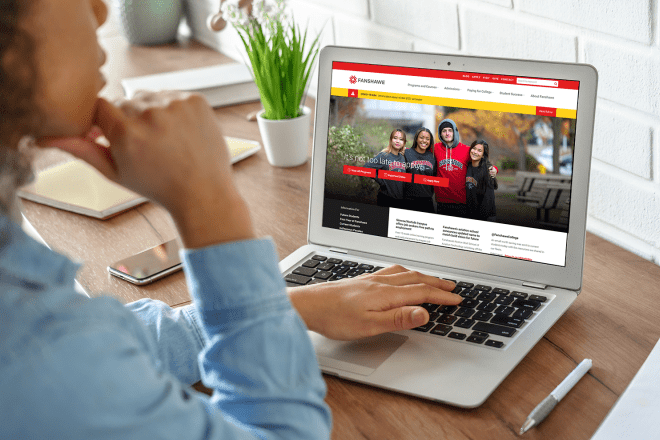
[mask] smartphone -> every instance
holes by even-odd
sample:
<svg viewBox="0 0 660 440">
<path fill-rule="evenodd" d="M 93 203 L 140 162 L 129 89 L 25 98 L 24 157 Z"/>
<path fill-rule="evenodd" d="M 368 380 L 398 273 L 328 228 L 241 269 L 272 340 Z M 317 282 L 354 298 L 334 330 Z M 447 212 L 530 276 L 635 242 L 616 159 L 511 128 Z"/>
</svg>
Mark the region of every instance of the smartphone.
<svg viewBox="0 0 660 440">
<path fill-rule="evenodd" d="M 179 246 L 177 240 L 171 240 L 114 263 L 107 267 L 108 272 L 117 277 L 137 285 L 143 285 L 151 283 L 175 272 L 182 269 L 182 265 L 179 256 Z"/>
</svg>

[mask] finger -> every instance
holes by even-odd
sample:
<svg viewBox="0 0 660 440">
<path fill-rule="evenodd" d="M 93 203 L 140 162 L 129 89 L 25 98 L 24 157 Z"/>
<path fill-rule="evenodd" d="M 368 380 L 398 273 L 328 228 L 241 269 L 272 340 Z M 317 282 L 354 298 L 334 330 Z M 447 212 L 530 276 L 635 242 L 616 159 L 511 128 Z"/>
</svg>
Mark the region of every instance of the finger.
<svg viewBox="0 0 660 440">
<path fill-rule="evenodd" d="M 368 332 L 372 335 L 388 332 L 411 329 L 428 323 L 429 319 L 429 314 L 423 307 L 405 306 L 381 312 L 375 312 L 367 318 L 371 324 L 368 328 Z"/>
<path fill-rule="evenodd" d="M 411 306 L 426 303 L 445 305 L 456 305 L 462 302 L 463 298 L 459 295 L 450 292 L 435 288 L 426 284 L 416 284 L 403 286 L 389 287 L 380 291 L 378 295 L 378 301 L 374 303 L 374 307 L 380 307 L 376 310 L 386 310 L 393 309 L 404 306 Z"/>
<path fill-rule="evenodd" d="M 120 107 L 114 105 L 102 98 L 99 98 L 97 104 L 93 123 L 98 127 L 113 146 L 113 148 L 117 148 L 121 143 L 125 134 L 130 115 L 124 113 Z"/>
<path fill-rule="evenodd" d="M 440 279 L 434 276 L 426 275 L 416 271 L 406 270 L 404 269 L 403 271 L 391 273 L 391 274 L 379 272 L 374 274 L 374 278 L 379 282 L 387 284 L 400 286 L 410 284 L 417 284 L 422 283 L 430 285 L 434 287 L 448 291 L 452 291 L 455 287 L 455 285 L 452 281 Z"/>
</svg>

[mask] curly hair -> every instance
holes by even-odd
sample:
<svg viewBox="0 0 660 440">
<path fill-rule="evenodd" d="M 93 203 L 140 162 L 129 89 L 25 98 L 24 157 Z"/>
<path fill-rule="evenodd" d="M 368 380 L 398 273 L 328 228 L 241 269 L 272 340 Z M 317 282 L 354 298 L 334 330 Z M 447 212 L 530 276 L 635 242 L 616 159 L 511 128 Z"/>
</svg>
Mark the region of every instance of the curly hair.
<svg viewBox="0 0 660 440">
<path fill-rule="evenodd" d="M 16 189 L 29 181 L 32 175 L 30 163 L 30 155 L 25 147 L 30 144 L 29 137 L 39 122 L 39 114 L 35 100 L 35 91 L 37 83 L 37 70 L 34 56 L 35 50 L 34 41 L 30 35 L 21 25 L 36 2 L 24 0 L 0 0 L 0 213 L 14 217 L 18 214 L 15 195 Z"/>
<path fill-rule="evenodd" d="M 30 7 L 34 6 L 32 2 L 24 0 L 0 0 L 0 144 L 4 147 L 16 148 L 20 139 L 24 136 L 31 133 L 37 122 L 37 109 L 34 101 L 34 97 L 37 78 L 37 71 L 34 58 L 34 42 L 30 35 L 20 25 L 23 19 L 28 15 Z"/>
</svg>

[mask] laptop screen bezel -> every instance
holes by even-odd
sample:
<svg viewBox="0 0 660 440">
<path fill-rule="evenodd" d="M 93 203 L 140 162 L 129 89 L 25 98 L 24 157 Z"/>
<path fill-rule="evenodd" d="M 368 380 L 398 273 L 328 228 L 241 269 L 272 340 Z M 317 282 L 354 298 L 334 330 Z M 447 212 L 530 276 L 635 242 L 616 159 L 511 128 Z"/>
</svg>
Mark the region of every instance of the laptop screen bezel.
<svg viewBox="0 0 660 440">
<path fill-rule="evenodd" d="M 327 46 L 320 53 L 313 146 L 308 235 L 308 243 L 374 254 L 395 256 L 412 262 L 431 263 L 441 268 L 460 268 L 490 275 L 577 291 L 581 290 L 586 226 L 587 205 L 597 84 L 597 72 L 591 65 L 579 64 L 409 52 Z M 563 79 L 580 82 L 577 106 L 574 161 L 565 266 L 559 266 L 394 239 L 322 227 L 324 197 L 329 108 L 331 88 L 332 63 L 336 61 L 343 62 L 420 68 L 541 78 Z"/>
</svg>

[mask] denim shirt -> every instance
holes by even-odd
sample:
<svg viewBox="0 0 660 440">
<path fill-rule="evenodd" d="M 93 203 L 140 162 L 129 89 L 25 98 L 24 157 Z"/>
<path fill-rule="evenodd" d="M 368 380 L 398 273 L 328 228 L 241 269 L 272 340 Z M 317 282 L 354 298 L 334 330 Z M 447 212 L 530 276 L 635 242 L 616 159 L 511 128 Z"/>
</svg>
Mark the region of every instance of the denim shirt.
<svg viewBox="0 0 660 440">
<path fill-rule="evenodd" d="M 75 264 L 29 238 L 15 223 L 0 215 L 0 438 L 106 439 L 276 439 L 329 438 L 331 426 L 330 412 L 323 399 L 326 391 L 305 326 L 288 299 L 271 240 L 251 240 L 180 252 L 194 305 L 174 310 L 162 302 L 145 299 L 124 306 L 112 297 L 89 298 L 74 291 Z M 200 380 L 214 391 L 212 397 L 195 391 L 188 386 Z"/>
</svg>

